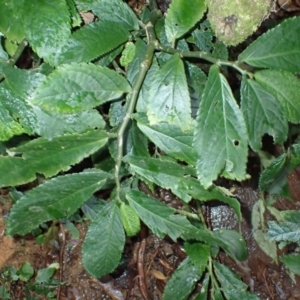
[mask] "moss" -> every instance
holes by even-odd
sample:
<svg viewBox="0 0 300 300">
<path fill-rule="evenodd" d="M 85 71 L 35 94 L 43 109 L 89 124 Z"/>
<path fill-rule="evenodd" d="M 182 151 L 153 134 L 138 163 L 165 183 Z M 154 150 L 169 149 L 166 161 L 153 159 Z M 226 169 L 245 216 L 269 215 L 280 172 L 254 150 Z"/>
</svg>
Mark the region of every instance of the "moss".
<svg viewBox="0 0 300 300">
<path fill-rule="evenodd" d="M 225 43 L 227 45 L 236 45 L 242 42 L 255 31 L 269 12 L 272 0 L 207 0 L 209 9 L 208 18 L 215 33 L 218 39 Z"/>
</svg>

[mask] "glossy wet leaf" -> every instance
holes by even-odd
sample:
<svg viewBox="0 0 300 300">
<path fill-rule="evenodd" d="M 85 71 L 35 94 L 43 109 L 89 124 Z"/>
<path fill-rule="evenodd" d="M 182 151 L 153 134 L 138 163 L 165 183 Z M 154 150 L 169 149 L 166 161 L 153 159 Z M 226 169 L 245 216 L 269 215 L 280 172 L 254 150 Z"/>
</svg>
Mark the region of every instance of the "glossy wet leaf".
<svg viewBox="0 0 300 300">
<path fill-rule="evenodd" d="M 141 131 L 158 147 L 167 154 L 175 158 L 193 165 L 195 164 L 196 156 L 195 150 L 192 147 L 193 131 L 192 127 L 189 131 L 184 132 L 176 125 L 165 123 L 161 123 L 154 125 L 150 125 L 147 118 L 145 114 L 135 114 L 134 117 L 137 121 L 137 124 Z"/>
<path fill-rule="evenodd" d="M 219 71 L 218 67 L 214 65 L 211 67 L 197 117 L 197 123 L 194 138 L 193 146 L 197 153 L 197 161 L 196 166 L 198 177 L 205 188 L 211 186 L 213 181 L 220 175 L 226 178 L 234 180 L 242 180 L 246 179 L 246 167 L 248 147 L 247 146 L 247 133 L 245 123 L 241 112 L 234 98 L 230 87 L 225 78 Z"/>
<path fill-rule="evenodd" d="M 112 21 L 115 23 L 117 23 L 128 31 L 137 30 L 139 29 L 138 19 L 131 8 L 124 2 L 120 0 L 103 0 L 99 1 L 95 1 L 91 5 L 89 9 L 92 10 L 95 15 L 101 20 L 105 20 Z"/>
<path fill-rule="evenodd" d="M 174 272 L 165 287 L 162 300 L 167 300 L 172 299 L 181 300 L 186 299 L 193 289 L 196 283 L 200 278 L 203 272 L 194 265 L 189 258 L 185 258 Z"/>
<path fill-rule="evenodd" d="M 246 124 L 249 138 L 249 143 L 252 149 L 256 152 L 261 149 L 262 144 L 261 140 L 264 134 L 268 134 L 273 137 L 275 143 L 282 144 L 287 139 L 288 125 L 286 117 L 283 111 L 281 103 L 277 99 L 254 80 L 243 78 L 241 89 L 241 107 Z"/>
<path fill-rule="evenodd" d="M 80 28 L 73 33 L 64 45 L 62 45 L 53 58 L 54 64 L 56 65 L 74 62 L 89 62 L 113 50 L 128 40 L 130 34 L 123 26 L 112 21 L 105 20 L 103 21 L 93 22 Z"/>
<path fill-rule="evenodd" d="M 300 26 L 299 17 L 297 18 L 289 18 L 282 22 L 274 28 L 268 31 L 259 37 L 252 43 L 239 55 L 238 60 L 245 62 L 253 66 L 261 68 L 267 68 L 291 71 L 292 72 L 300 72 Z"/>
<path fill-rule="evenodd" d="M 125 231 L 128 236 L 133 236 L 137 234 L 140 230 L 141 225 L 140 224 L 140 220 L 138 216 L 134 210 L 131 207 L 124 203 L 123 202 L 120 206 L 120 215 L 123 226 Z"/>
<path fill-rule="evenodd" d="M 82 260 L 85 268 L 93 277 L 99 278 L 113 271 L 117 266 L 121 258 L 121 256 L 125 242 L 125 236 L 120 216 L 119 209 L 115 202 L 110 202 L 100 211 L 89 227 L 89 228 L 84 241 L 82 251 Z"/>
<path fill-rule="evenodd" d="M 182 61 L 178 54 L 175 54 L 165 63 L 157 73 L 151 85 L 149 95 L 147 116 L 151 125 L 154 125 L 160 122 L 165 122 L 179 126 L 184 131 L 190 130 L 191 124 L 191 109 L 190 98 L 185 73 L 184 66 Z"/>
<path fill-rule="evenodd" d="M 6 224 L 7 226 L 7 233 L 10 235 L 18 234 L 23 235 L 29 232 L 45 222 L 51 220 L 66 217 L 72 215 L 94 192 L 102 187 L 111 175 L 102 171 L 96 169 L 92 169 L 81 173 L 75 174 L 71 174 L 60 176 L 45 182 L 45 183 L 29 191 L 22 197 L 21 197 L 12 208 Z"/>
<path fill-rule="evenodd" d="M 174 215 L 174 210 L 163 204 L 157 200 L 139 191 L 132 190 L 126 194 L 126 197 L 129 202 L 129 204 L 134 210 L 140 218 L 158 237 L 162 238 L 166 235 L 169 235 L 172 240 L 175 241 L 181 236 L 183 232 L 188 230 L 192 226 L 184 216 L 180 215 Z"/>
<path fill-rule="evenodd" d="M 123 160 L 130 165 L 130 169 L 133 174 L 137 175 L 143 179 L 143 178 L 160 186 L 167 189 L 171 189 L 173 193 L 179 197 L 186 202 L 190 201 L 191 198 L 179 185 L 181 181 L 185 174 L 184 167 L 180 166 L 180 165 L 170 161 L 167 161 L 154 158 L 150 158 L 133 156 L 126 156 Z"/>
<path fill-rule="evenodd" d="M 70 167 L 98 150 L 106 144 L 109 136 L 105 131 L 91 131 L 81 135 L 77 134 L 63 136 L 54 138 L 51 142 L 43 138 L 38 138 L 11 150 L 17 153 L 22 153 L 22 158 L 18 157 L 0 156 L 0 186 L 13 186 L 23 184 L 33 180 L 36 178 L 36 173 L 44 174 L 46 177 L 50 177 L 56 174 L 60 171 L 67 171 Z"/>
<path fill-rule="evenodd" d="M 199 22 L 206 10 L 206 4 L 204 0 L 173 0 L 170 5 L 166 17 L 166 34 L 169 42 L 175 42 L 176 39 L 180 37 L 186 33 L 198 22 Z"/>
<path fill-rule="evenodd" d="M 259 84 L 260 84 L 269 92 L 280 102 L 282 106 L 287 119 L 291 122 L 296 123 L 300 123 L 300 103 L 297 98 L 300 92 L 300 80 L 292 73 L 284 71 L 268 70 L 263 70 L 255 73 L 255 78 Z"/>
<path fill-rule="evenodd" d="M 50 111 L 62 113 L 73 113 L 89 109 L 97 106 L 106 102 L 120 97 L 123 93 L 127 93 L 132 89 L 126 80 L 116 72 L 105 67 L 97 66 L 90 64 L 75 64 L 66 65 L 59 67 L 52 73 L 47 78 L 36 90 L 30 101 L 33 104 L 39 106 L 43 109 Z"/>
</svg>

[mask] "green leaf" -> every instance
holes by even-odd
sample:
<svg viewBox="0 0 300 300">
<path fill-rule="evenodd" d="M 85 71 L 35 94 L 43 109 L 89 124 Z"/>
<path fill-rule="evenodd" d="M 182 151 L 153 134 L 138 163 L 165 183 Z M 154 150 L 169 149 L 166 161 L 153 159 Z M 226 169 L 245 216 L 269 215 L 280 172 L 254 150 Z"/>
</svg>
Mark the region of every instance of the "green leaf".
<svg viewBox="0 0 300 300">
<path fill-rule="evenodd" d="M 81 135 L 75 134 L 55 138 L 50 142 L 42 137 L 31 141 L 17 148 L 12 149 L 10 150 L 22 154 L 22 158 L 16 157 L 0 156 L 0 186 L 13 186 L 23 184 L 33 180 L 36 178 L 36 173 L 44 174 L 47 177 L 53 176 L 62 170 L 66 171 L 73 165 L 79 162 L 84 158 L 95 152 L 105 145 L 109 136 L 105 131 L 91 131 Z"/>
<path fill-rule="evenodd" d="M 289 18 L 284 21 L 258 38 L 239 55 L 238 60 L 245 62 L 253 66 L 261 68 L 268 68 L 284 70 L 295 72 L 300 72 L 300 26 L 299 17 L 297 18 Z"/>
<path fill-rule="evenodd" d="M 264 134 L 266 133 L 273 137 L 275 143 L 281 144 L 286 140 L 288 131 L 288 124 L 280 102 L 270 93 L 253 80 L 244 78 L 242 82 L 241 91 L 241 107 L 246 124 L 249 138 L 249 143 L 252 149 L 256 152 L 260 150 L 262 145 L 261 140 Z"/>
<path fill-rule="evenodd" d="M 159 237 L 162 238 L 166 235 L 169 235 L 172 240 L 176 241 L 177 238 L 181 236 L 183 232 L 188 230 L 192 226 L 184 216 L 178 215 L 174 215 L 174 210 L 163 204 L 157 200 L 141 192 L 134 190 L 130 190 L 126 195 L 127 200 L 129 201 L 129 205 L 133 208 L 142 221 Z"/>
<path fill-rule="evenodd" d="M 72 27 L 76 27 L 81 25 L 82 22 L 81 17 L 77 10 L 76 6 L 73 0 L 66 0 L 66 2 L 68 6 L 71 16 L 72 23 Z"/>
<path fill-rule="evenodd" d="M 68 6 L 64 0 L 56 0 L 53 6 L 53 1 L 47 0 L 43 0 L 35 1 L 25 0 L 25 5 L 23 13 L 27 22 L 26 23 L 26 34 L 31 46 L 36 53 L 47 62 L 54 66 L 57 53 L 61 47 L 69 38 L 71 34 L 70 27 L 70 14 Z"/>
<path fill-rule="evenodd" d="M 298 254 L 287 254 L 289 255 L 284 255 L 280 257 L 280 260 L 284 263 L 286 268 L 287 268 L 292 272 L 297 275 L 300 276 L 300 255 Z"/>
<path fill-rule="evenodd" d="M 298 223 L 289 222 L 289 221 L 277 223 L 274 221 L 269 221 L 268 224 L 269 225 L 269 229 L 267 233 L 268 238 L 269 238 L 278 242 L 282 241 L 291 242 L 299 242 L 300 240 L 300 224 Z"/>
<path fill-rule="evenodd" d="M 281 104 L 288 120 L 289 121 L 295 123 L 300 123 L 300 103 L 297 98 L 300 93 L 300 80 L 293 74 L 289 72 L 272 70 L 263 70 L 255 73 L 255 78 L 258 83 L 274 96 Z"/>
<path fill-rule="evenodd" d="M 119 209 L 115 202 L 110 202 L 101 210 L 91 224 L 86 235 L 83 245 L 82 252 L 82 259 L 85 269 L 93 276 L 99 278 L 113 271 L 118 266 L 125 242 L 125 236 L 122 224 L 121 222 Z"/>
<path fill-rule="evenodd" d="M 151 85 L 148 104 L 148 111 L 147 113 L 150 124 L 153 125 L 162 122 L 178 125 L 183 131 L 189 130 L 191 125 L 191 109 L 189 93 L 183 63 L 178 54 L 175 54 L 167 61 L 157 73 Z"/>
<path fill-rule="evenodd" d="M 25 27 L 26 21 L 26 14 L 25 9 L 26 5 L 25 1 L 15 0 L 5 1 L 7 0 L 0 0 L 0 5 L 1 9 L 0 14 L 0 31 L 10 40 L 17 42 L 21 42 L 25 38 L 26 32 L 26 25 Z"/>
<path fill-rule="evenodd" d="M 68 134 L 77 133 L 81 134 L 94 129 L 104 129 L 106 124 L 103 118 L 96 109 L 93 109 L 75 113 L 71 114 L 61 114 L 41 109 L 37 106 L 33 106 L 34 111 L 37 119 L 36 132 L 39 136 L 43 137 L 48 140 L 51 140 L 56 137 Z"/>
<path fill-rule="evenodd" d="M 89 9 L 92 10 L 95 15 L 101 20 L 111 21 L 118 24 L 124 28 L 129 31 L 138 30 L 139 28 L 138 20 L 132 9 L 126 3 L 121 0 L 101 0 L 100 2 L 92 3 Z"/>
<path fill-rule="evenodd" d="M 18 234 L 23 235 L 31 231 L 44 222 L 54 219 L 57 219 L 72 215 L 93 193 L 104 185 L 107 179 L 112 176 L 107 173 L 96 169 L 92 169 L 85 172 L 74 174 L 70 174 L 54 178 L 31 190 L 18 200 L 11 210 L 7 222 L 7 233 L 10 235 Z"/>
<path fill-rule="evenodd" d="M 284 168 L 285 165 L 287 160 L 287 154 L 283 154 L 277 158 L 273 161 L 271 163 L 262 173 L 260 176 L 259 183 L 259 188 L 261 191 L 265 191 L 269 188 L 272 183 L 280 174 Z"/>
<path fill-rule="evenodd" d="M 74 64 L 66 65 L 59 67 L 50 75 L 47 78 L 36 90 L 30 101 L 32 104 L 37 105 L 46 110 L 62 113 L 73 113 L 95 107 L 110 100 L 118 98 L 124 93 L 130 92 L 131 88 L 126 79 L 116 72 L 105 67 L 97 66 L 90 64 Z"/>
<path fill-rule="evenodd" d="M 186 132 L 182 132 L 182 130 L 176 125 L 165 123 L 160 123 L 156 125 L 150 125 L 147 118 L 145 114 L 140 113 L 133 116 L 137 120 L 137 124 L 140 130 L 158 147 L 167 154 L 175 158 L 193 165 L 195 164 L 196 156 L 195 150 L 192 147 L 193 130 L 192 128 Z"/>
<path fill-rule="evenodd" d="M 123 161 L 130 164 L 130 169 L 133 174 L 140 176 L 148 181 L 153 182 L 158 185 L 166 189 L 171 189 L 173 193 L 186 202 L 190 202 L 191 198 L 182 187 L 178 187 L 185 174 L 185 169 L 180 165 L 170 161 L 166 161 L 154 158 L 150 158 L 133 156 L 126 156 Z"/>
<path fill-rule="evenodd" d="M 43 285 L 48 283 L 51 278 L 55 273 L 57 269 L 57 266 L 52 264 L 53 265 L 48 266 L 47 268 L 41 269 L 38 271 L 35 281 L 36 283 L 41 284 Z"/>
<path fill-rule="evenodd" d="M 245 241 L 241 235 L 237 232 L 233 230 L 223 228 L 219 230 L 214 232 L 215 236 L 219 237 L 227 247 L 226 248 L 228 252 L 234 254 L 234 257 L 237 257 L 239 260 L 243 261 L 247 259 L 247 246 Z"/>
<path fill-rule="evenodd" d="M 81 208 L 82 212 L 86 215 L 86 217 L 93 221 L 96 217 L 100 211 L 107 203 L 106 201 L 96 198 L 98 197 L 93 196 L 83 204 Z"/>
<path fill-rule="evenodd" d="M 111 51 L 127 41 L 129 37 L 129 33 L 121 24 L 106 20 L 91 23 L 82 27 L 73 33 L 67 42 L 61 47 L 60 51 L 57 51 L 54 61 L 55 65 L 74 62 L 89 62 Z"/>
<path fill-rule="evenodd" d="M 180 37 L 189 31 L 202 17 L 206 10 L 206 2 L 203 0 L 173 0 L 171 3 L 167 12 L 166 21 L 166 33 L 168 41 L 174 43 L 176 39 Z"/>
<path fill-rule="evenodd" d="M 17 272 L 18 275 L 20 280 L 24 282 L 26 282 L 30 280 L 33 276 L 34 274 L 34 270 L 32 266 L 31 266 L 29 262 L 24 262 L 21 266 L 19 270 Z"/>
<path fill-rule="evenodd" d="M 128 149 L 128 153 L 133 156 L 148 157 L 150 156 L 148 149 L 148 142 L 149 142 L 146 136 L 142 134 L 142 133 L 134 121 L 131 126 L 128 136 L 128 142 L 130 145 L 130 149 Z"/>
<path fill-rule="evenodd" d="M 200 292 L 198 294 L 193 300 L 207 300 L 208 290 L 209 290 L 210 278 L 209 273 L 206 273 L 204 279 L 202 281 L 202 286 Z M 214 299 L 216 299 L 215 297 Z"/>
<path fill-rule="evenodd" d="M 224 76 L 219 73 L 218 67 L 215 65 L 211 67 L 201 103 L 198 112 L 196 129 L 194 135 L 194 141 L 193 145 L 197 152 L 198 158 L 196 166 L 198 177 L 205 188 L 211 186 L 213 180 L 217 179 L 219 174 L 226 178 L 234 180 L 243 180 L 247 178 L 246 173 L 247 154 L 248 150 L 247 143 L 247 133 L 245 123 L 241 112 L 233 96 L 230 88 Z"/>
<path fill-rule="evenodd" d="M 122 223 L 124 227 L 125 231 L 128 236 L 133 236 L 137 234 L 140 230 L 140 220 L 138 216 L 134 210 L 129 206 L 126 204 L 122 202 L 121 206 L 120 207 L 120 215 Z"/>
<path fill-rule="evenodd" d="M 248 286 L 244 283 L 241 280 L 238 275 L 233 272 L 226 266 L 217 262 L 214 262 L 214 268 L 217 278 L 221 285 L 223 293 L 225 294 L 226 298 L 226 299 L 235 300 L 245 299 L 246 300 L 260 300 L 260 298 L 254 294 L 247 292 Z"/>
<path fill-rule="evenodd" d="M 210 254 L 210 247 L 209 245 L 197 242 L 191 243 L 185 242 L 184 247 L 189 258 L 196 267 L 203 272 L 205 270 Z"/>
<path fill-rule="evenodd" d="M 183 260 L 175 271 L 165 287 L 162 300 L 167 300 L 171 299 L 182 300 L 187 299 L 188 296 L 192 291 L 195 286 L 196 282 L 201 278 L 202 272 L 198 268 L 194 266 L 190 259 L 188 257 Z"/>
<path fill-rule="evenodd" d="M 120 59 L 120 63 L 123 67 L 128 65 L 134 58 L 135 54 L 135 44 L 131 42 L 128 42 L 125 46 L 124 51 L 123 49 L 122 55 Z"/>
<path fill-rule="evenodd" d="M 231 207 L 232 207 L 236 214 L 239 221 L 240 222 L 242 217 L 241 214 L 241 209 L 240 204 L 238 200 L 232 197 L 230 197 L 224 194 L 221 189 L 214 185 L 209 188 L 211 189 L 206 189 L 201 185 L 199 181 L 194 178 L 183 178 L 182 181 L 179 186 L 183 186 L 186 191 L 193 199 L 198 200 L 205 202 L 209 200 L 216 200 L 216 199 L 227 204 Z"/>
</svg>

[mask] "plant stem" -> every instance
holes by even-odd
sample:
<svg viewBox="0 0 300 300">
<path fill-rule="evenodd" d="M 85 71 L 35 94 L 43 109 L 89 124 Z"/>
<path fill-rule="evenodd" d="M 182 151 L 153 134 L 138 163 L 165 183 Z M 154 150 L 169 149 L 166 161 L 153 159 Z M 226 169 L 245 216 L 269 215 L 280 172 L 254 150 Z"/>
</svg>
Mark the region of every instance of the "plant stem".
<svg viewBox="0 0 300 300">
<path fill-rule="evenodd" d="M 7 65 L 11 67 L 13 67 L 16 63 L 19 58 L 23 52 L 25 48 L 28 44 L 28 42 L 24 39 L 18 46 L 18 47 L 14 54 L 8 61 Z M 4 74 L 0 74 L 0 83 L 5 77 L 5 75 Z"/>
<path fill-rule="evenodd" d="M 120 169 L 123 157 L 124 139 L 124 135 L 128 125 L 130 121 L 135 108 L 139 93 L 146 75 L 151 65 L 155 49 L 155 45 L 156 37 L 154 29 L 154 25 L 153 21 L 146 24 L 144 28 L 146 32 L 147 36 L 147 49 L 145 53 L 144 59 L 140 66 L 138 74 L 133 85 L 131 94 L 129 96 L 129 101 L 125 116 L 118 130 L 117 135 L 117 157 L 115 167 L 116 195 L 117 200 L 121 202 L 120 194 L 121 190 L 120 179 Z"/>
<path fill-rule="evenodd" d="M 182 57 L 199 58 L 200 58 L 217 65 L 220 66 L 229 66 L 234 68 L 238 71 L 243 75 L 248 75 L 251 79 L 254 75 L 249 71 L 247 70 L 247 66 L 239 62 L 229 61 L 222 60 L 214 57 L 203 51 L 188 51 L 178 50 L 171 47 L 168 47 L 161 45 L 157 40 L 156 45 L 156 49 L 170 54 L 179 54 L 181 58 Z"/>
</svg>

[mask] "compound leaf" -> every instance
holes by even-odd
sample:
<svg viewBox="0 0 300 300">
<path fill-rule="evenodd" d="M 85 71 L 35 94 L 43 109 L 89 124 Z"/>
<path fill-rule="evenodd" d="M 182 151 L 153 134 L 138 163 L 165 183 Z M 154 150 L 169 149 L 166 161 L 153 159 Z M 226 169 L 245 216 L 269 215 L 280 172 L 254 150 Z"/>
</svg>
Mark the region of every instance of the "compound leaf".
<svg viewBox="0 0 300 300">
<path fill-rule="evenodd" d="M 249 138 L 249 143 L 252 149 L 256 152 L 260 150 L 262 145 L 261 140 L 264 134 L 267 133 L 274 138 L 274 142 L 282 144 L 287 139 L 288 124 L 280 102 L 275 97 L 256 82 L 254 80 L 243 78 L 241 89 L 241 107 L 247 127 Z"/>
<path fill-rule="evenodd" d="M 229 179 L 238 180 L 242 180 L 246 179 L 247 145 L 247 133 L 245 123 L 241 112 L 233 96 L 230 88 L 224 76 L 220 74 L 217 66 L 212 66 L 210 70 L 203 96 L 198 112 L 196 129 L 194 133 L 194 137 L 193 146 L 197 153 L 197 161 L 196 166 L 198 177 L 203 186 L 207 188 L 212 185 L 212 181 L 216 179 L 219 174 Z"/>
<path fill-rule="evenodd" d="M 50 111 L 62 113 L 72 113 L 89 109 L 97 106 L 110 100 L 118 98 L 125 92 L 129 92 L 131 88 L 126 79 L 114 71 L 104 67 L 81 63 L 82 64 L 72 63 L 74 64 L 60 66 L 51 74 L 47 78 L 36 90 L 30 101 L 33 104 L 39 106 L 44 109 Z"/>
<path fill-rule="evenodd" d="M 129 37 L 129 32 L 121 25 L 112 21 L 104 20 L 103 21 L 93 22 L 82 27 L 73 33 L 67 42 L 62 46 L 60 50 L 55 53 L 55 57 L 53 60 L 55 65 L 74 62 L 89 62 L 111 51 L 127 41 Z"/>
<path fill-rule="evenodd" d="M 109 135 L 104 131 L 91 131 L 84 134 L 73 134 L 54 138 L 51 142 L 43 138 L 39 138 L 31 141 L 17 148 L 11 149 L 10 152 L 21 153 L 23 158 L 18 157 L 0 156 L 0 186 L 13 186 L 23 184 L 35 179 L 37 173 L 43 174 L 47 177 L 53 176 L 60 171 L 66 171 L 73 165 L 95 152 L 105 145 L 109 137 Z"/>
<path fill-rule="evenodd" d="M 183 63 L 178 54 L 175 54 L 163 65 L 156 75 L 152 83 L 150 90 L 148 105 L 148 111 L 147 113 L 150 124 L 153 125 L 161 122 L 165 122 L 179 126 L 184 131 L 189 130 L 191 125 L 191 107 L 190 100 L 184 67 Z"/>
<path fill-rule="evenodd" d="M 140 113 L 133 116 L 137 120 L 137 124 L 139 128 L 148 138 L 150 140 L 163 151 L 167 154 L 175 158 L 188 163 L 194 166 L 196 159 L 196 154 L 194 149 L 192 148 L 193 130 L 192 128 L 186 132 L 184 132 L 176 125 L 171 124 L 167 123 L 161 123 L 154 125 L 150 125 L 147 118 L 145 114 Z"/>
<path fill-rule="evenodd" d="M 238 60 L 245 62 L 253 66 L 261 68 L 268 68 L 284 70 L 292 72 L 300 72 L 300 25 L 299 18 L 289 18 L 259 37 L 251 44 L 239 55 Z"/>
<path fill-rule="evenodd" d="M 19 234 L 23 235 L 31 231 L 44 222 L 54 219 L 58 219 L 72 215 L 94 192 L 102 187 L 111 175 L 102 171 L 96 169 L 92 169 L 81 173 L 62 176 L 57 177 L 31 190 L 18 200 L 16 204 L 12 208 L 7 223 L 7 231 L 9 235 Z"/>
<path fill-rule="evenodd" d="M 115 22 L 129 31 L 138 30 L 139 28 L 138 20 L 132 9 L 126 3 L 121 0 L 102 0 L 102 1 L 94 3 L 89 7 L 100 20 L 106 20 Z"/>
<path fill-rule="evenodd" d="M 115 202 L 110 202 L 100 211 L 89 227 L 89 228 L 84 241 L 82 251 L 82 259 L 85 269 L 93 276 L 99 278 L 113 271 L 117 266 L 120 261 L 125 242 L 125 236 L 120 216 L 119 208 Z"/>
<path fill-rule="evenodd" d="M 255 73 L 255 78 L 259 84 L 263 87 L 275 97 L 281 104 L 288 120 L 289 121 L 295 123 L 300 123 L 300 103 L 298 100 L 298 96 L 300 93 L 300 80 L 293 74 L 289 72 L 284 71 L 270 70 L 263 70 Z"/>
<path fill-rule="evenodd" d="M 175 271 L 165 287 L 163 296 L 163 300 L 175 299 L 179 300 L 186 299 L 193 289 L 196 283 L 200 278 L 203 272 L 193 264 L 191 260 L 188 257 L 183 260 Z"/>
<path fill-rule="evenodd" d="M 166 34 L 169 42 L 174 43 L 176 39 L 180 37 L 184 34 L 188 32 L 202 17 L 206 10 L 206 2 L 203 0 L 173 0 L 171 3 L 167 13 L 165 25 L 166 27 Z"/>
<path fill-rule="evenodd" d="M 166 161 L 154 158 L 150 158 L 133 156 L 126 156 L 123 161 L 130 164 L 130 169 L 133 174 L 137 175 L 146 180 L 154 183 L 166 189 L 171 189 L 173 193 L 183 200 L 187 202 L 191 200 L 191 198 L 182 187 L 180 183 L 183 178 L 185 174 L 185 169 L 180 165 L 170 161 Z"/>
<path fill-rule="evenodd" d="M 170 208 L 157 200 L 139 191 L 131 190 L 126 195 L 127 200 L 129 201 L 129 205 L 134 209 L 137 214 L 141 219 L 158 237 L 162 238 L 166 235 L 169 235 L 171 239 L 175 241 L 179 237 L 192 226 L 184 216 L 178 215 L 174 215 L 174 211 Z"/>
</svg>

